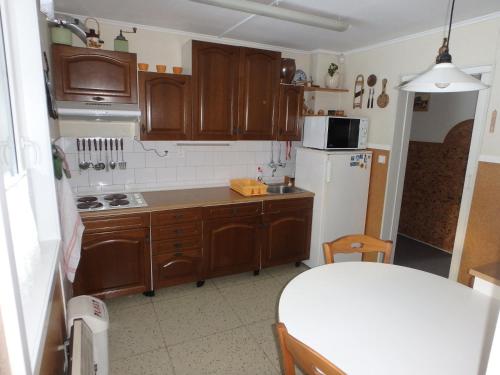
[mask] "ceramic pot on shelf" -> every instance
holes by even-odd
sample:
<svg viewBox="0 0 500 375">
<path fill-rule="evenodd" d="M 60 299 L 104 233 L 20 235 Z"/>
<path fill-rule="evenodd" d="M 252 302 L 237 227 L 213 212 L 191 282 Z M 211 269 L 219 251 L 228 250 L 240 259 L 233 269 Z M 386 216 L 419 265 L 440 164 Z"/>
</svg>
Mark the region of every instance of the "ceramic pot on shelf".
<svg viewBox="0 0 500 375">
<path fill-rule="evenodd" d="M 294 59 L 286 58 L 282 58 L 281 61 L 281 68 L 280 79 L 281 83 L 290 84 L 291 84 L 292 81 L 294 77 L 296 70 L 295 60 Z"/>
<path fill-rule="evenodd" d="M 326 87 L 331 89 L 335 89 L 339 87 L 340 80 L 340 76 L 339 73 L 336 73 L 332 76 L 331 77 L 328 73 L 325 77 L 325 85 Z"/>
</svg>

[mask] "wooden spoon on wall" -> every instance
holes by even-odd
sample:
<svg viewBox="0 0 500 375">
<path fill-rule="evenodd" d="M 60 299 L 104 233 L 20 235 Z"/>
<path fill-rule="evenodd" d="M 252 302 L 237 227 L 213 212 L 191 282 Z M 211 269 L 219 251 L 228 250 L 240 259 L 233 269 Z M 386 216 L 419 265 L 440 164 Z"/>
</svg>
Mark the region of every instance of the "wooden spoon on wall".
<svg viewBox="0 0 500 375">
<path fill-rule="evenodd" d="M 381 108 L 385 108 L 388 105 L 389 101 L 389 97 L 386 93 L 385 90 L 386 92 L 387 79 L 384 78 L 382 81 L 382 92 L 378 97 L 377 101 L 377 105 Z"/>
</svg>

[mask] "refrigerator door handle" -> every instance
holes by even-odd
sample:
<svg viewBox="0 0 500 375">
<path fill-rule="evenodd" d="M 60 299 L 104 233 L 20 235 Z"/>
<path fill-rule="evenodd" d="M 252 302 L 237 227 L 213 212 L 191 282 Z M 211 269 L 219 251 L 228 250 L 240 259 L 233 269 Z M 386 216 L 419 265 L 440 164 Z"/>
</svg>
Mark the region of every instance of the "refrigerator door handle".
<svg viewBox="0 0 500 375">
<path fill-rule="evenodd" d="M 331 174 L 332 164 L 330 160 L 328 160 L 326 166 L 327 170 L 326 171 L 326 183 L 330 183 L 331 181 Z"/>
</svg>

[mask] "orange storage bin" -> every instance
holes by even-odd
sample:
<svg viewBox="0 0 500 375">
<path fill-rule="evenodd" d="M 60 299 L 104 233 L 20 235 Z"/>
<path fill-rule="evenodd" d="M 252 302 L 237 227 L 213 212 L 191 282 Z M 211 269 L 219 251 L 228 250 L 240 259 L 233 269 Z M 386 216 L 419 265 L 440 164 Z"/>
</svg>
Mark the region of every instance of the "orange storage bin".
<svg viewBox="0 0 500 375">
<path fill-rule="evenodd" d="M 257 180 L 248 178 L 244 178 L 242 179 L 234 179 L 230 180 L 230 188 L 241 194 L 245 196 L 250 196 L 267 195 L 267 185 Z"/>
</svg>

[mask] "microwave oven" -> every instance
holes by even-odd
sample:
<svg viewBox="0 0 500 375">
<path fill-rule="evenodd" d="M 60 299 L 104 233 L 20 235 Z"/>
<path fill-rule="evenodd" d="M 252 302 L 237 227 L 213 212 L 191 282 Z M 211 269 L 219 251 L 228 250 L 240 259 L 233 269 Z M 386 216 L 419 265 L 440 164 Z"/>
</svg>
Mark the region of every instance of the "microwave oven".
<svg viewBox="0 0 500 375">
<path fill-rule="evenodd" d="M 328 150 L 345 149 L 367 149 L 368 127 L 368 119 L 364 118 L 329 116 L 306 116 L 304 124 L 304 130 L 303 147 Z"/>
</svg>

